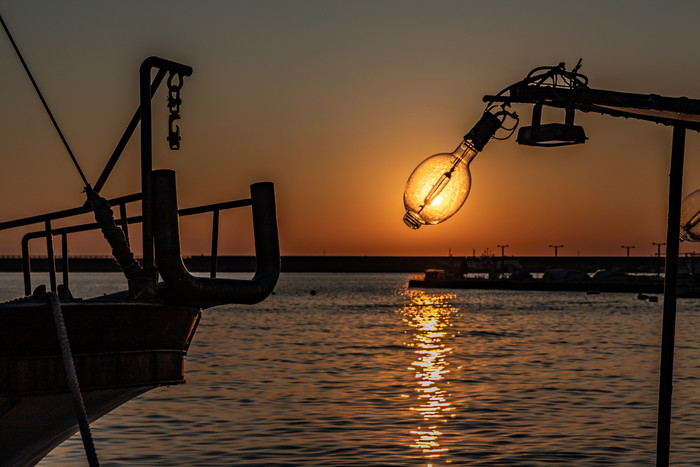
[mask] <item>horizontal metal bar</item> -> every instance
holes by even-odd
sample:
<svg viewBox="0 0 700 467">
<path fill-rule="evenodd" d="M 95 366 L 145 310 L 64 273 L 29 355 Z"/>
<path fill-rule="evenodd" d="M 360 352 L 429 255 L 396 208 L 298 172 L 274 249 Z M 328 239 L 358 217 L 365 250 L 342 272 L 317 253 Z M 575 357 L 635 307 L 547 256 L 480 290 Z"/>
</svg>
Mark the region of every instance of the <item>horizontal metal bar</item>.
<svg viewBox="0 0 700 467">
<path fill-rule="evenodd" d="M 99 225 L 96 223 L 89 223 L 87 224 L 82 224 L 66 227 L 52 229 L 50 233 L 53 235 L 59 235 L 89 231 L 99 229 Z M 25 234 L 23 238 L 29 240 L 29 239 L 40 238 L 46 236 L 47 232 L 43 230 L 41 231 L 36 231 Z M 138 223 L 142 221 L 142 216 L 135 216 L 127 219 L 127 223 L 131 224 L 134 223 Z"/>
<path fill-rule="evenodd" d="M 92 212 L 92 208 L 88 205 L 84 205 L 80 207 L 68 209 L 45 214 L 28 217 L 0 223 L 0 230 L 12 228 L 53 220 L 70 217 L 91 212 Z M 141 193 L 135 193 L 108 200 L 109 205 L 115 205 L 138 201 L 142 199 Z"/>
<path fill-rule="evenodd" d="M 179 74 L 190 77 L 193 71 L 192 67 L 169 60 L 154 56 L 152 56 L 145 59 L 142 63 L 141 68 L 145 69 L 148 68 L 156 68 Z"/>
<path fill-rule="evenodd" d="M 252 199 L 241 199 L 243 200 L 238 200 L 213 204 L 191 208 L 187 208 L 178 210 L 179 216 L 185 216 L 202 213 L 211 212 L 217 210 L 222 210 L 252 205 Z"/>
<path fill-rule="evenodd" d="M 230 209 L 239 207 L 252 206 L 252 199 L 243 199 L 190 208 L 182 209 L 178 210 L 178 213 L 181 217 L 221 210 Z M 59 235 L 96 230 L 100 228 L 97 223 L 89 223 L 71 226 L 51 229 L 50 233 L 53 235 Z M 31 239 L 44 237 L 48 234 L 46 230 L 41 230 L 28 233 L 23 237 L 23 242 L 27 241 Z M 138 215 L 126 218 L 127 224 L 139 223 L 143 221 L 143 216 Z M 118 223 L 123 222 L 120 219 Z"/>
<path fill-rule="evenodd" d="M 511 97 L 517 100 L 530 102 L 548 100 L 563 102 L 594 105 L 620 106 L 637 109 L 649 109 L 669 111 L 695 115 L 700 115 L 700 100 L 683 97 L 669 97 L 651 94 L 639 94 L 587 88 L 581 87 L 572 89 L 566 88 L 556 88 L 549 86 L 536 86 L 520 85 L 509 88 Z"/>
<path fill-rule="evenodd" d="M 483 97 L 484 102 L 530 103 L 540 103 L 547 106 L 563 108 L 572 108 L 587 112 L 594 112 L 619 117 L 639 119 L 671 126 L 679 126 L 696 131 L 700 131 L 700 100 L 681 97 L 676 98 L 654 95 L 646 95 L 585 88 L 565 89 L 542 86 L 530 86 L 523 85 L 510 87 L 511 96 L 494 96 L 488 95 Z M 669 117 L 653 115 L 654 111 L 661 112 L 674 113 L 678 116 Z"/>
</svg>

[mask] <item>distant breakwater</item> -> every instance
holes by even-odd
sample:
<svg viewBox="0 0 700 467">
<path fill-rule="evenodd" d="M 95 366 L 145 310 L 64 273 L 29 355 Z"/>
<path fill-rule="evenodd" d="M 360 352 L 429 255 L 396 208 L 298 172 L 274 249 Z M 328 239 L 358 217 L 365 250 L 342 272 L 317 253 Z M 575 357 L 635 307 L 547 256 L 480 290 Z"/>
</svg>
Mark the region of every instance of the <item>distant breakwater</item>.
<svg viewBox="0 0 700 467">
<path fill-rule="evenodd" d="M 434 256 L 283 256 L 281 262 L 283 272 L 401 272 L 410 273 L 421 272 L 427 269 L 442 269 L 453 272 L 472 273 L 486 273 L 495 268 L 507 270 L 522 269 L 532 272 L 542 272 L 556 267 L 570 269 L 575 269 L 590 273 L 600 269 L 616 269 L 637 273 L 648 273 L 663 272 L 665 258 L 649 257 L 601 256 L 547 257 L 528 256 L 484 257 Z M 73 272 L 119 272 L 119 267 L 111 257 L 71 257 L 68 262 L 69 270 Z M 220 256 L 217 260 L 217 272 L 247 272 L 255 270 L 255 258 L 251 256 Z M 191 272 L 206 272 L 210 270 L 211 260 L 209 256 L 193 256 L 184 258 L 185 264 Z M 0 272 L 22 272 L 22 261 L 20 257 L 0 257 Z M 680 269 L 686 272 L 700 272 L 700 257 L 681 257 L 680 262 Z M 48 262 L 46 257 L 31 257 L 31 271 L 42 272 L 48 270 Z M 56 271 L 63 270 L 63 261 L 60 257 L 56 259 Z"/>
</svg>

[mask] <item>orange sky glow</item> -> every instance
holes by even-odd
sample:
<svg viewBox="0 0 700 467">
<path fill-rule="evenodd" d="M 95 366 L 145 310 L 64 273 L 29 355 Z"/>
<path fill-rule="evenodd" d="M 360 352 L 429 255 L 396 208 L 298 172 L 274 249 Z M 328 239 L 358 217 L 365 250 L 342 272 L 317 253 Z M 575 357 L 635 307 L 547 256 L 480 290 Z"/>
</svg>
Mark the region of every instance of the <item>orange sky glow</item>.
<svg viewBox="0 0 700 467">
<path fill-rule="evenodd" d="M 510 255 L 551 255 L 550 244 L 561 244 L 560 256 L 625 255 L 621 245 L 635 245 L 632 256 L 655 255 L 654 242 L 664 242 L 671 129 L 650 123 L 577 113 L 576 122 L 585 128 L 589 142 L 575 147 L 546 149 L 517 146 L 515 139 L 491 141 L 471 165 L 473 186 L 465 207 L 446 223 L 410 231 L 403 223 L 402 193 L 406 179 L 416 165 L 431 154 L 452 151 L 484 111 L 483 97 L 523 78 L 533 67 L 567 62 L 570 68 L 581 58 L 592 88 L 700 98 L 700 63 L 687 57 L 698 41 L 695 22 L 700 4 L 676 0 L 567 3 L 550 1 L 518 2 L 393 1 L 361 2 L 300 1 L 114 2 L 16 0 L 3 2 L 1 10 L 90 181 L 96 180 L 138 104 L 137 75 L 139 63 L 152 54 L 191 65 L 195 70 L 182 89 L 181 151 L 168 151 L 166 141 L 167 111 L 163 89 L 154 100 L 154 166 L 177 170 L 181 208 L 247 197 L 249 184 L 259 181 L 275 181 L 282 255 L 467 255 L 499 251 L 497 244 L 507 244 Z M 5 37 L 0 40 L 0 124 L 2 221 L 83 204 L 81 183 Z M 248 211 L 223 214 L 219 254 L 252 254 Z M 109 198 L 139 191 L 138 132 L 102 193 Z M 183 221 L 183 251 L 187 255 L 209 254 L 211 216 L 205 215 Z M 700 137 L 687 133 L 684 195 L 700 188 Z M 79 234 L 70 241 L 72 255 L 109 254 L 98 235 Z M 19 255 L 19 239 L 25 231 L 0 233 L 0 255 Z M 516 105 L 522 124 L 529 124 L 530 108 Z M 700 251 L 694 244 L 682 244 L 681 252 Z M 31 253 L 46 252 L 38 240 Z M 141 248 L 133 228 L 134 248 Z M 555 111 L 544 118 L 560 119 Z"/>
</svg>

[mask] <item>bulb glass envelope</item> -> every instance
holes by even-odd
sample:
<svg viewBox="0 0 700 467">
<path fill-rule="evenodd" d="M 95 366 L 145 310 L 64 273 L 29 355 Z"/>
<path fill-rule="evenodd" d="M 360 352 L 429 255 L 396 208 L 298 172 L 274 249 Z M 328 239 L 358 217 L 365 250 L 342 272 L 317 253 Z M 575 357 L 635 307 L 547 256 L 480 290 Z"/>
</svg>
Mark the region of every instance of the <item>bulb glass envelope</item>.
<svg viewBox="0 0 700 467">
<path fill-rule="evenodd" d="M 404 205 L 407 211 L 403 221 L 411 228 L 416 229 L 423 224 L 433 225 L 442 222 L 453 215 L 459 210 L 466 200 L 471 187 L 471 177 L 468 165 L 477 152 L 464 140 L 453 153 L 442 153 L 431 156 L 418 165 L 408 178 L 404 194 Z"/>
<path fill-rule="evenodd" d="M 690 194 L 682 201 L 681 208 L 681 216 L 680 239 L 682 241 L 688 241 L 695 242 L 700 241 L 700 190 L 697 190 Z"/>
<path fill-rule="evenodd" d="M 404 206 L 406 210 L 403 220 L 409 228 L 416 229 L 425 224 L 430 225 L 440 223 L 454 215 L 465 202 L 471 187 L 471 176 L 468 165 L 502 125 L 502 118 L 508 113 L 502 112 L 494 114 L 487 110 L 452 153 L 440 153 L 427 158 L 409 176 L 404 193 Z"/>
</svg>

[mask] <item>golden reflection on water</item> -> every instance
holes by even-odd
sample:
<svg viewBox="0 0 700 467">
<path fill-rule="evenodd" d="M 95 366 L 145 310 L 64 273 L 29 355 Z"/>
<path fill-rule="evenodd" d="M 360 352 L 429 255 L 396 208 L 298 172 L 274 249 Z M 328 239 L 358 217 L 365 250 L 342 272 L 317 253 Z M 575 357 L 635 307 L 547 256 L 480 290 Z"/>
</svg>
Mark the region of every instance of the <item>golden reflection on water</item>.
<svg viewBox="0 0 700 467">
<path fill-rule="evenodd" d="M 455 416 L 454 409 L 450 401 L 450 394 L 447 390 L 449 382 L 446 378 L 449 371 L 448 356 L 453 352 L 447 343 L 448 332 L 451 325 L 451 316 L 459 310 L 451 306 L 450 301 L 455 295 L 440 293 L 427 293 L 421 290 L 407 290 L 407 297 L 411 302 L 402 308 L 403 320 L 411 329 L 413 341 L 406 344 L 414 350 L 416 359 L 408 369 L 415 372 L 415 394 L 417 405 L 410 408 L 420 416 L 421 425 L 410 432 L 415 438 L 410 447 L 421 450 L 429 466 L 442 456 L 447 464 L 451 461 L 446 457 L 449 450 L 440 442 L 443 432 L 441 427 L 446 421 Z"/>
</svg>

